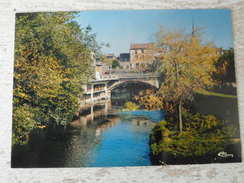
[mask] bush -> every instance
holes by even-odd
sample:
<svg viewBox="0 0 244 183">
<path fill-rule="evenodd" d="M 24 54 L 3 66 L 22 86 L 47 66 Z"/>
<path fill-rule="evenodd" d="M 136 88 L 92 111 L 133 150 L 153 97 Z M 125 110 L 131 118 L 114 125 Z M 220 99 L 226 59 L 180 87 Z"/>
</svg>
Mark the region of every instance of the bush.
<svg viewBox="0 0 244 183">
<path fill-rule="evenodd" d="M 213 115 L 202 115 L 199 113 L 193 114 L 188 112 L 184 112 L 182 117 L 183 117 L 184 124 L 184 128 L 185 130 L 194 129 L 204 130 L 208 129 L 212 129 L 216 127 L 220 127 L 224 125 Z"/>
<path fill-rule="evenodd" d="M 27 143 L 29 139 L 29 135 L 33 128 L 35 127 L 36 123 L 34 119 L 34 109 L 27 105 L 24 105 L 20 107 L 15 107 L 13 111 L 13 144 L 18 144 L 22 145 Z"/>
<path fill-rule="evenodd" d="M 132 102 L 126 102 L 124 106 L 123 110 L 128 111 L 134 111 L 139 109 L 139 106 L 136 104 Z"/>
<path fill-rule="evenodd" d="M 198 113 L 196 114 L 185 113 L 184 116 L 185 127 L 183 132 L 181 133 L 172 129 L 170 123 L 163 121 L 157 124 L 154 128 L 152 132 L 151 139 L 151 150 L 153 155 L 157 155 L 162 152 L 171 154 L 177 157 L 200 157 L 215 154 L 221 151 L 223 151 L 225 146 L 229 141 L 225 139 L 230 136 L 229 135 L 227 130 L 223 126 L 219 120 L 215 116 L 209 115 L 202 115 Z"/>
</svg>

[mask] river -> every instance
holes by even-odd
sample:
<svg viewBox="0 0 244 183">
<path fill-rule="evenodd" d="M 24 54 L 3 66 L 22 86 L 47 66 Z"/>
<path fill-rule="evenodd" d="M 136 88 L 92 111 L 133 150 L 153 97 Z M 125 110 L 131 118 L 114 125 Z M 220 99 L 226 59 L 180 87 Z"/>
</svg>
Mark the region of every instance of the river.
<svg viewBox="0 0 244 183">
<path fill-rule="evenodd" d="M 32 136 L 28 145 L 17 150 L 13 151 L 12 167 L 103 167 L 126 166 L 144 166 L 151 165 L 149 143 L 149 137 L 151 130 L 157 121 L 163 120 L 164 116 L 162 111 L 145 111 L 141 110 L 129 112 L 121 112 L 120 108 L 111 104 L 110 102 L 103 102 L 99 104 L 84 106 L 81 110 L 81 114 L 78 119 L 71 122 L 66 128 L 56 127 L 50 130 L 41 129 Z"/>
</svg>

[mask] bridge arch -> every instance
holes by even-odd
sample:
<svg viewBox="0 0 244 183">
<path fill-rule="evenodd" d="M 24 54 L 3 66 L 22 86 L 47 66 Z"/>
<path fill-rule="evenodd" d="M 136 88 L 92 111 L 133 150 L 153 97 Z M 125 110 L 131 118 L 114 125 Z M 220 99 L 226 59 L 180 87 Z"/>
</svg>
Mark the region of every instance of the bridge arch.
<svg viewBox="0 0 244 183">
<path fill-rule="evenodd" d="M 104 75 L 102 78 L 94 80 L 89 81 L 86 85 L 83 85 L 84 92 L 82 97 L 81 98 L 81 104 L 92 103 L 97 102 L 97 101 L 106 99 L 110 100 L 112 95 L 112 93 L 116 93 L 115 89 L 124 84 L 128 83 L 140 83 L 140 87 L 135 87 L 135 92 L 139 91 L 141 86 L 147 86 L 147 88 L 157 89 L 160 87 L 159 84 L 160 75 L 157 73 L 118 73 L 116 74 Z M 134 92 L 132 87 L 128 85 L 128 91 L 130 92 Z"/>
<path fill-rule="evenodd" d="M 123 85 L 124 84 L 130 83 L 134 83 L 137 84 L 135 83 L 143 84 L 147 86 L 149 86 L 155 89 L 158 89 L 159 88 L 158 84 L 159 83 L 154 81 L 156 80 L 151 81 L 151 80 L 146 81 L 148 80 L 118 80 L 118 81 L 114 83 L 110 86 L 109 85 L 108 89 L 111 93 L 112 91 L 113 90 Z"/>
</svg>

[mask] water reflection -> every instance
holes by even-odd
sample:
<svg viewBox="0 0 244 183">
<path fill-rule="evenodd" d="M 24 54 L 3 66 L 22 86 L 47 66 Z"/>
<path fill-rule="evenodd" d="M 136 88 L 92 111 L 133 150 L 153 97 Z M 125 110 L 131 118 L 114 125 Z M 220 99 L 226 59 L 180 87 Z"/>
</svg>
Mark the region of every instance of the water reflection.
<svg viewBox="0 0 244 183">
<path fill-rule="evenodd" d="M 128 114 L 117 113 L 116 107 L 111 106 L 110 102 L 100 103 L 100 104 L 84 106 L 81 111 L 79 119 L 76 120 L 70 123 L 70 127 L 69 131 L 72 135 L 67 146 L 67 150 L 65 160 L 65 166 L 69 167 L 80 166 L 136 166 L 149 165 L 151 164 L 149 154 L 149 134 L 154 123 L 145 117 L 139 116 L 130 116 L 128 119 Z M 74 133 L 78 131 L 80 133 Z"/>
<path fill-rule="evenodd" d="M 87 105 L 82 107 L 81 109 L 79 118 L 73 121 L 69 124 L 68 133 L 70 134 L 70 138 L 67 144 L 66 149 L 65 166 L 70 167 L 74 167 L 87 166 L 90 160 L 90 154 L 97 144 L 101 142 L 100 136 L 105 130 L 114 126 L 119 119 L 119 118 L 111 113 L 111 106 L 110 102 L 105 102 L 103 103 L 99 103 L 95 105 Z M 110 109 L 110 114 L 109 112 Z"/>
<path fill-rule="evenodd" d="M 90 167 L 119 166 L 140 166 L 151 165 L 149 144 L 149 135 L 154 123 L 150 118 L 142 115 L 137 115 L 126 113 L 122 113 L 118 112 L 118 107 L 112 106 L 110 102 L 104 101 L 93 105 L 86 105 L 81 108 L 79 117 L 75 120 L 69 123 L 68 127 L 56 127 L 49 129 L 38 129 L 38 132 L 34 132 L 31 138 L 30 143 L 20 150 L 16 147 L 12 158 L 12 167 Z"/>
</svg>

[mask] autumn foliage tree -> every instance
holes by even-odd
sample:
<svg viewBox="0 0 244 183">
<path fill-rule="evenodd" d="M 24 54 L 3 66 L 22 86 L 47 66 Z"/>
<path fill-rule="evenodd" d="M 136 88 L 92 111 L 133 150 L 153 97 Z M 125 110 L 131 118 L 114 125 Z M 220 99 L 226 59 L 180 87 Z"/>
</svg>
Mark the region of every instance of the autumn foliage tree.
<svg viewBox="0 0 244 183">
<path fill-rule="evenodd" d="M 183 128 L 182 113 L 183 105 L 188 101 L 193 99 L 194 93 L 200 90 L 206 89 L 211 87 L 215 85 L 216 83 L 212 76 L 216 71 L 215 63 L 216 63 L 219 57 L 219 52 L 217 48 L 212 44 L 202 44 L 199 34 L 188 35 L 181 32 L 168 32 L 161 29 L 156 35 L 157 45 L 157 49 L 163 50 L 162 53 L 157 57 L 161 61 L 161 65 L 158 70 L 160 72 L 163 74 L 163 81 L 159 90 L 156 94 L 149 96 L 146 95 L 140 98 L 139 97 L 140 103 L 150 103 L 153 105 L 159 102 L 152 102 L 159 100 L 164 110 L 178 114 L 179 131 L 180 129 L 181 133 Z M 161 106 L 158 103 L 157 106 Z"/>
<path fill-rule="evenodd" d="M 175 106 L 176 111 L 178 112 L 179 126 L 181 132 L 183 128 L 182 115 L 182 107 L 187 100 L 191 100 L 193 98 L 193 94 L 199 90 L 206 89 L 215 85 L 215 80 L 211 77 L 216 71 L 215 64 L 219 57 L 219 53 L 217 48 L 211 44 L 203 44 L 201 41 L 200 36 L 195 34 L 191 35 L 184 34 L 180 32 L 167 32 L 160 30 L 157 34 L 157 43 L 158 47 L 165 50 L 161 57 L 161 61 L 162 65 L 160 70 L 164 75 L 164 80 L 160 88 L 160 93 L 162 97 L 162 102 L 173 102 Z"/>
<path fill-rule="evenodd" d="M 58 12 L 60 13 L 25 13 L 16 15 L 15 65 L 14 72 L 14 84 L 13 93 L 14 97 L 13 106 L 13 144 L 25 144 L 28 140 L 28 135 L 32 129 L 36 128 L 41 125 L 49 126 L 54 124 L 57 125 L 64 125 L 73 118 L 74 113 L 78 110 L 79 100 L 82 91 L 81 84 L 86 82 L 91 73 L 91 66 L 92 62 L 91 55 L 97 48 L 95 39 L 95 35 L 90 33 L 91 31 L 90 27 L 82 29 L 74 20 L 76 13 Z"/>
</svg>

